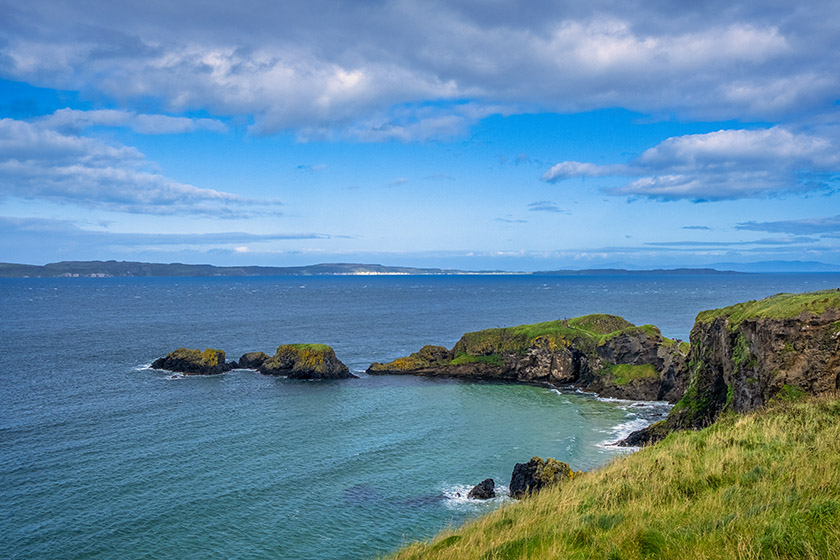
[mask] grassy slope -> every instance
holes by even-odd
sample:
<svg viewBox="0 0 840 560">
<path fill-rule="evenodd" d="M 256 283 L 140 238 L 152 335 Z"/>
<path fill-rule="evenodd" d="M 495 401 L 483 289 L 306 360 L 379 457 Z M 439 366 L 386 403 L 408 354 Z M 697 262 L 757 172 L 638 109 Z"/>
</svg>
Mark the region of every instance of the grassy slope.
<svg viewBox="0 0 840 560">
<path fill-rule="evenodd" d="M 520 558 L 691 559 L 840 558 L 840 400 L 825 398 L 781 403 L 748 415 L 727 415 L 704 431 L 671 433 L 666 440 L 533 497 L 502 508 L 459 529 L 446 531 L 429 543 L 412 544 L 395 555 L 395 559 L 507 559 Z"/>
<path fill-rule="evenodd" d="M 840 290 L 825 290 L 815 292 L 796 294 L 787 293 L 779 294 L 761 300 L 742 303 L 719 309 L 704 311 L 697 315 L 697 321 L 707 323 L 723 316 L 729 316 L 730 327 L 733 327 L 745 320 L 764 317 L 784 319 L 796 317 L 804 312 L 819 314 L 832 307 L 840 307 Z"/>
<path fill-rule="evenodd" d="M 494 356 L 501 363 L 500 353 L 522 353 L 538 338 L 544 338 L 551 346 L 567 346 L 573 343 L 586 352 L 594 351 L 595 347 L 619 335 L 640 332 L 654 337 L 661 336 L 659 329 L 652 325 L 636 326 L 620 317 L 602 314 L 595 314 L 569 319 L 510 327 L 489 329 L 467 333 L 459 341 L 454 348 L 456 364 L 471 361 L 467 356 Z M 674 345 L 675 341 L 663 337 L 665 344 Z"/>
</svg>

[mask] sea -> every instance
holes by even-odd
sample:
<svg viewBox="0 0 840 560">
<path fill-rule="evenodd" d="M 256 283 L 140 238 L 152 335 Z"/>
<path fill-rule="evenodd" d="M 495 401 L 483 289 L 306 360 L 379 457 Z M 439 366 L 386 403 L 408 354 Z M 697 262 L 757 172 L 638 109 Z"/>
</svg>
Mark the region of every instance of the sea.
<svg viewBox="0 0 840 560">
<path fill-rule="evenodd" d="M 618 314 L 637 324 L 656 324 L 666 336 L 686 340 L 698 311 L 785 292 L 840 288 L 840 274 L 624 275 L 594 274 L 583 276 L 409 276 L 3 279 L 0 289 L 0 558 L 13 559 L 353 559 L 376 558 L 499 507 L 510 499 L 503 496 L 483 503 L 465 498 L 471 486 L 492 477 L 504 495 L 514 465 L 536 455 L 564 460 L 576 470 L 593 470 L 630 451 L 611 443 L 667 413 L 667 403 L 617 401 L 567 388 L 364 374 L 368 364 L 406 355 L 429 343 L 451 347 L 464 332 L 600 313 Z M 148 368 L 153 360 L 178 347 L 223 348 L 231 360 L 248 351 L 272 352 L 280 343 L 328 343 L 359 379 L 300 382 L 239 369 L 222 375 L 184 377 Z"/>
</svg>

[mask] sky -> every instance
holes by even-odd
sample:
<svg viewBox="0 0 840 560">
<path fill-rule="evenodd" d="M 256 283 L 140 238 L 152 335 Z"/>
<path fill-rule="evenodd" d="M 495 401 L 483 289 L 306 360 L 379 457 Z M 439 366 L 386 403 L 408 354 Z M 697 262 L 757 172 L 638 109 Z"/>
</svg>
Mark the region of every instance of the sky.
<svg viewBox="0 0 840 560">
<path fill-rule="evenodd" d="M 63 260 L 116 260 L 282 266 L 335 262 L 519 271 L 613 267 L 662 268 L 770 261 L 811 261 L 840 266 L 840 7 L 839 1 L 528 1 L 198 1 L 0 0 L 0 261 L 39 264 Z"/>
</svg>

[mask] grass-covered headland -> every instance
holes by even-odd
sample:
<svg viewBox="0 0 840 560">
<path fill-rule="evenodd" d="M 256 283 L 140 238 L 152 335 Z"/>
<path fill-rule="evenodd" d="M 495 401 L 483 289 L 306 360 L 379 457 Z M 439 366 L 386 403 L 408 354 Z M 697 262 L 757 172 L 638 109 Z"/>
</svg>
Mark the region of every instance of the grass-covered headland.
<svg viewBox="0 0 840 560">
<path fill-rule="evenodd" d="M 840 559 L 840 398 L 836 395 L 789 401 L 777 400 L 762 410 L 743 415 L 726 413 L 704 430 L 673 432 L 662 442 L 616 460 L 601 469 L 584 474 L 495 511 L 464 526 L 441 533 L 430 542 L 411 544 L 394 555 L 394 559 L 444 560 L 542 558 L 627 560 L 649 558 L 676 559 Z"/>
</svg>

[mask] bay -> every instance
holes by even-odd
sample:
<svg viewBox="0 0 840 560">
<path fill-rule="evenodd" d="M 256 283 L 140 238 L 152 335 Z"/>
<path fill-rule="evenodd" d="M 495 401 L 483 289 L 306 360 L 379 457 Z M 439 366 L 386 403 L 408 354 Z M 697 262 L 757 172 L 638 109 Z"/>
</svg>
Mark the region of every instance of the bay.
<svg viewBox="0 0 840 560">
<path fill-rule="evenodd" d="M 559 457 L 582 471 L 598 467 L 624 451 L 605 445 L 625 432 L 663 414 L 667 406 L 612 401 L 542 387 L 400 377 L 368 377 L 361 373 L 372 361 L 386 361 L 434 343 L 451 347 L 464 332 L 603 312 L 621 315 L 636 324 L 653 323 L 668 337 L 687 339 L 697 311 L 789 291 L 807 291 L 840 287 L 840 274 L 757 275 L 535 276 L 193 278 L 0 280 L 0 399 L 0 533 L 2 558 L 367 558 L 392 551 L 406 541 L 431 537 L 438 530 L 499 506 L 503 498 L 480 504 L 462 498 L 470 486 L 489 476 L 506 485 L 513 465 L 534 455 Z M 302 383 L 238 370 L 221 376 L 178 378 L 143 367 L 178 346 L 224 348 L 231 360 L 252 349 L 271 353 L 279 343 L 316 342 L 329 344 L 361 379 Z"/>
</svg>

